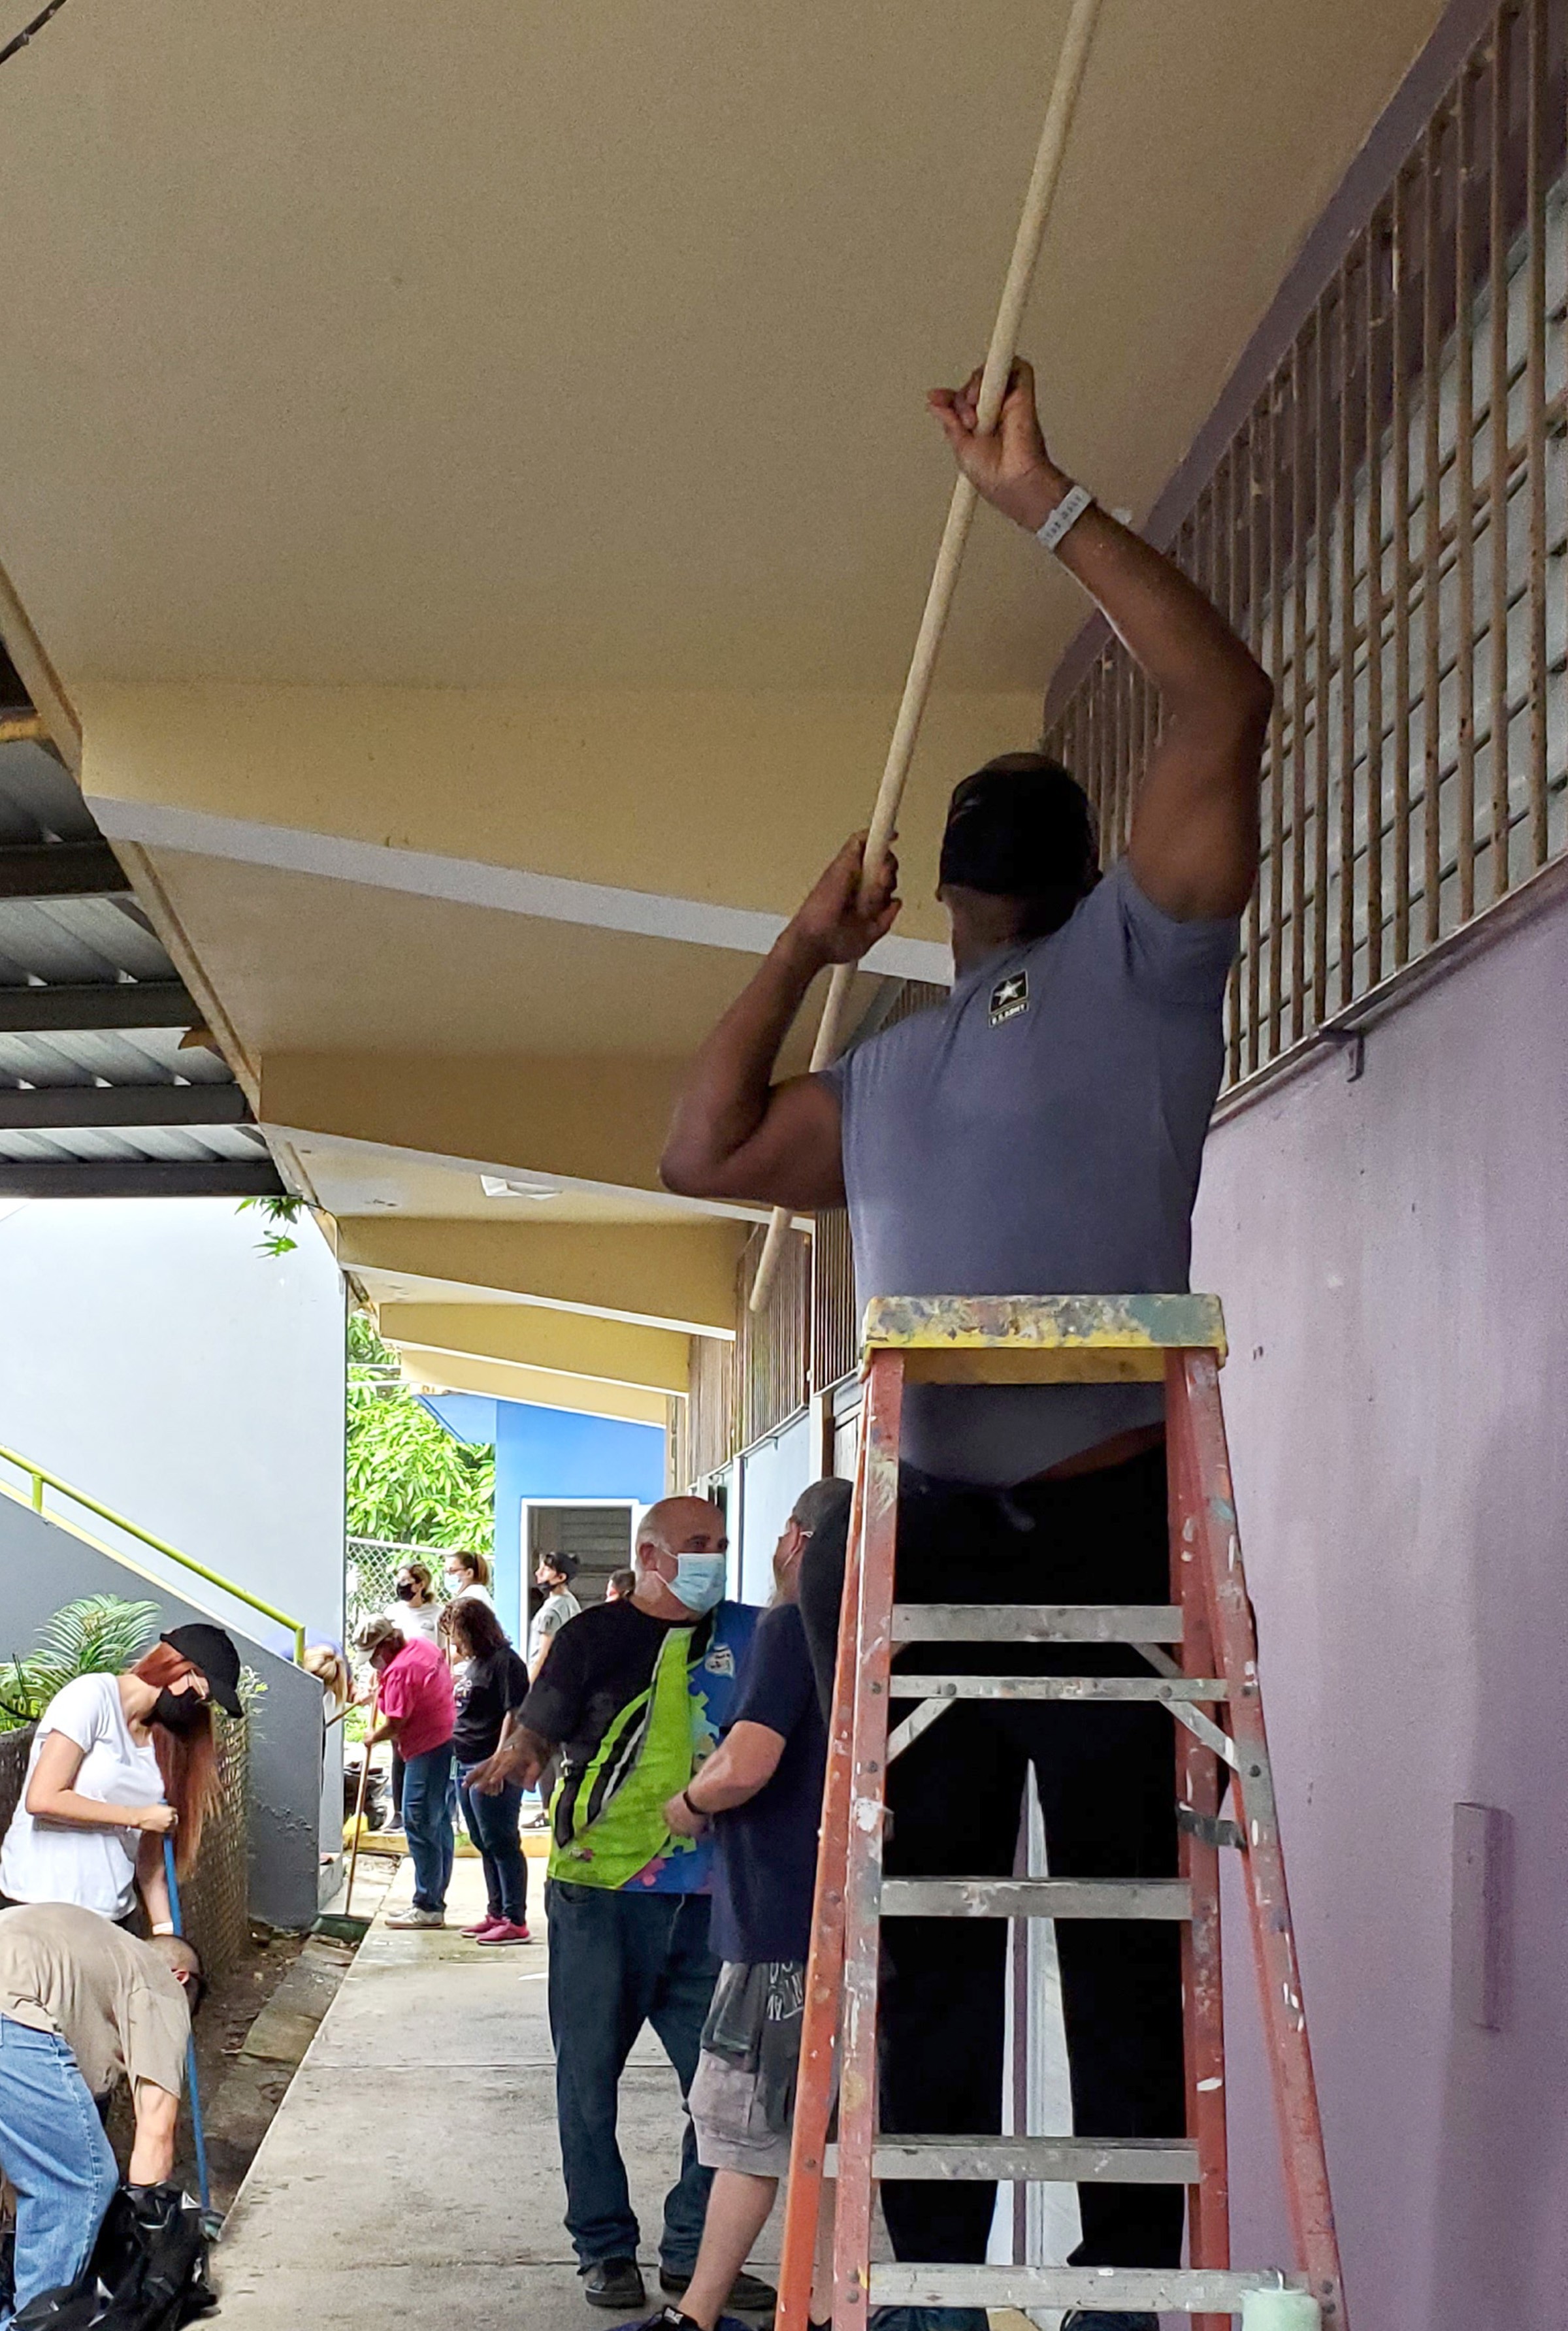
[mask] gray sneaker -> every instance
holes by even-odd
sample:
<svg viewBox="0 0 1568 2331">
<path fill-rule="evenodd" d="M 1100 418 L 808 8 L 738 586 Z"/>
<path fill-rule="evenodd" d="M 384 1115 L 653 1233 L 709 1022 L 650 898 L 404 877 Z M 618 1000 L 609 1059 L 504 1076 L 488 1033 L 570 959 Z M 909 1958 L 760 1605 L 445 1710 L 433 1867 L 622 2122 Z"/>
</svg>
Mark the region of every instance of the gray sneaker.
<svg viewBox="0 0 1568 2331">
<path fill-rule="evenodd" d="M 444 1913 L 439 1910 L 421 1908 L 411 1906 L 390 1914 L 384 1922 L 389 1929 L 400 1930 L 442 1928 L 445 1925 Z"/>
</svg>

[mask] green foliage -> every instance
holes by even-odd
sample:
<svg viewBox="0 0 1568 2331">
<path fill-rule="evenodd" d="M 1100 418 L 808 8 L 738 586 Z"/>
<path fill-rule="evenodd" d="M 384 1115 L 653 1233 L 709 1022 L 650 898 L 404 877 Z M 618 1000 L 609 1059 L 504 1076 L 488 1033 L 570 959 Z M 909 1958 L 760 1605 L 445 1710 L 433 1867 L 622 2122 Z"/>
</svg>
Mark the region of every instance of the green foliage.
<svg viewBox="0 0 1568 2331">
<path fill-rule="evenodd" d="M 305 1200 L 296 1195 L 262 1195 L 247 1197 L 237 1204 L 236 1212 L 260 1210 L 264 1219 L 276 1226 L 257 1242 L 257 1252 L 275 1259 L 297 1249 L 298 1242 L 279 1225 L 291 1225 L 297 1223 L 304 1207 Z"/>
<path fill-rule="evenodd" d="M 34 1650 L 24 1658 L 13 1655 L 8 1671 L 0 1681 L 0 1731 L 13 1730 L 35 1720 L 60 1689 L 79 1676 L 90 1673 L 119 1673 L 132 1664 L 147 1648 L 157 1632 L 158 1605 L 149 1602 L 130 1603 L 112 1594 L 98 1594 L 62 1606 L 38 1630 Z"/>
<path fill-rule="evenodd" d="M 489 1552 L 493 1532 L 494 1449 L 461 1443 L 413 1395 L 399 1376 L 395 1354 L 379 1339 L 363 1315 L 349 1318 L 347 1456 L 347 1528 L 349 1536 L 435 1548 L 464 1546 Z"/>
</svg>

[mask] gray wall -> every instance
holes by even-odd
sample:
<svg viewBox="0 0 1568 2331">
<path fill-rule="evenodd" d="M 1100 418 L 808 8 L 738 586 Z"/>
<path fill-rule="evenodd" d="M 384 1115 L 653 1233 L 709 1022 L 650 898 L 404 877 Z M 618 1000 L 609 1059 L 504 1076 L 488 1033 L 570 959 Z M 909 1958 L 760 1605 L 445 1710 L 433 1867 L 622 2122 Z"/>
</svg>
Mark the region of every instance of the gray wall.
<svg viewBox="0 0 1568 2331">
<path fill-rule="evenodd" d="M 1568 1365 L 1568 901 L 1559 881 L 1544 911 L 1371 1028 L 1359 1082 L 1335 1054 L 1215 1129 L 1208 1143 L 1193 1281 L 1223 1296 L 1232 1351 L 1223 1383 L 1315 2059 L 1319 2075 L 1352 2319 L 1384 2331 L 1468 2331 L 1560 2323 L 1568 2279 L 1568 1994 L 1563 1953 L 1568 1925 L 1568 1445 L 1563 1398 Z M 1261 2088 L 1251 1974 L 1240 1921 L 1233 1929 L 1231 2107 L 1237 2256 L 1250 2261 L 1281 2254 L 1271 2113 Z M 1477 2028 L 1455 1969 L 1482 1942 L 1482 1905 L 1455 1874 L 1453 1806 L 1466 1801 L 1498 1808 L 1513 1821 L 1512 1898 L 1497 1904 L 1496 1936 L 1512 1990 L 1497 2030 Z"/>
<path fill-rule="evenodd" d="M 341 1275 L 319 1230 L 308 1216 L 294 1227 L 297 1251 L 273 1260 L 256 1251 L 262 1225 L 227 1199 L 34 1200 L 0 1213 L 0 1442 L 306 1625 L 313 1638 L 342 1637 L 344 1460 L 344 1297 Z M 216 1616 L 287 1656 L 288 1632 L 218 1589 L 198 1588 Z M 89 1521 L 93 1535 L 184 1592 L 181 1573 L 110 1526 Z"/>
<path fill-rule="evenodd" d="M 341 1838 L 341 1726 L 328 1733 L 328 1772 L 322 1770 L 323 1693 L 317 1680 L 229 1625 L 242 1659 L 268 1686 L 251 1719 L 250 1908 L 252 1916 L 280 1927 L 303 1928 L 314 1920 L 324 1895 L 320 1851 L 337 1852 Z M 28 1651 L 38 1626 L 62 1604 L 90 1594 L 108 1593 L 159 1605 L 159 1631 L 214 1614 L 5 1498 L 0 1498 L 0 1660 Z"/>
</svg>

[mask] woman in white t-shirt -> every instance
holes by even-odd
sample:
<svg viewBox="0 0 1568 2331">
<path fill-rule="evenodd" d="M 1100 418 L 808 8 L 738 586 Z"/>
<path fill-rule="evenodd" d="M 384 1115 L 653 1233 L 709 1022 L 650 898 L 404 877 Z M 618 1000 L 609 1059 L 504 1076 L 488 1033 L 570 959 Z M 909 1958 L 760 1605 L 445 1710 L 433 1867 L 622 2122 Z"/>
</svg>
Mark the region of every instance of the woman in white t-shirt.
<svg viewBox="0 0 1568 2331">
<path fill-rule="evenodd" d="M 418 1638 L 436 1644 L 442 1606 L 433 1591 L 430 1568 L 422 1561 L 414 1560 L 400 1566 L 394 1583 L 395 1600 L 384 1613 L 407 1640 Z"/>
<path fill-rule="evenodd" d="M 120 1921 L 129 1915 L 138 1889 L 155 1933 L 173 1931 L 162 1844 L 171 1832 L 176 1838 L 176 1870 L 184 1877 L 194 1864 L 205 1817 L 216 1795 L 217 1773 L 210 1701 L 239 1715 L 240 1660 L 231 1638 L 216 1625 L 195 1623 L 172 1630 L 141 1660 L 120 1675 L 88 1674 L 64 1686 L 43 1711 L 29 1757 L 22 1795 L 0 1850 L 0 1892 L 20 1903 L 71 1903 Z"/>
<path fill-rule="evenodd" d="M 475 1550 L 458 1548 L 449 1552 L 445 1563 L 445 1577 L 451 1602 L 472 1598 L 482 1601 L 493 1613 L 495 1606 L 491 1591 L 491 1569 L 488 1557 Z"/>
</svg>

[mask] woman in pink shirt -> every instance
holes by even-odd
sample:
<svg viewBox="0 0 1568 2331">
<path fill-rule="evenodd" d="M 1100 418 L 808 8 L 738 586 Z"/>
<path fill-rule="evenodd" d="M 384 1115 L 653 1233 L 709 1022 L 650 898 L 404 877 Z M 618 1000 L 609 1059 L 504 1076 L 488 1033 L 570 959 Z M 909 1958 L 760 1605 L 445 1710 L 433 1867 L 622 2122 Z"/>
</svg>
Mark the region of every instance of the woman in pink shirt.
<svg viewBox="0 0 1568 2331">
<path fill-rule="evenodd" d="M 392 1927 L 442 1927 L 453 1860 L 454 1840 L 449 1806 L 453 1751 L 454 1697 L 450 1668 L 442 1652 L 421 1637 L 406 1638 L 392 1617 L 374 1617 L 358 1632 L 358 1647 L 368 1658 L 377 1678 L 378 1721 L 366 1738 L 366 1753 L 382 1739 L 392 1740 L 404 1765 L 403 1823 L 415 1878 L 412 1908 L 391 1915 L 385 1923 Z"/>
</svg>

